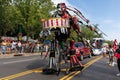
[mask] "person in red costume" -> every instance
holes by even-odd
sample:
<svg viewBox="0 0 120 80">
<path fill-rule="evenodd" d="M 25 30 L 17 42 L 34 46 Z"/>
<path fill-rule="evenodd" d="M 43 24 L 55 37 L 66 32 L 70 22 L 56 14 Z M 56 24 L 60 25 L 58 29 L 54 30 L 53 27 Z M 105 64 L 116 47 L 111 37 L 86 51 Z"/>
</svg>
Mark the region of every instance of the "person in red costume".
<svg viewBox="0 0 120 80">
<path fill-rule="evenodd" d="M 117 39 L 116 38 L 112 44 L 114 50 L 115 52 L 118 47 L 117 45 L 118 45 Z"/>
<path fill-rule="evenodd" d="M 84 67 L 80 61 L 78 59 L 76 55 L 76 50 L 78 49 L 74 47 L 74 45 L 75 41 L 73 40 L 70 41 L 70 46 L 68 52 L 67 53 L 70 57 L 70 71 L 78 70 L 82 70 Z"/>
<path fill-rule="evenodd" d="M 115 55 L 117 58 L 117 62 L 119 73 L 115 75 L 120 76 L 120 43 L 118 49 L 116 49 Z"/>
</svg>

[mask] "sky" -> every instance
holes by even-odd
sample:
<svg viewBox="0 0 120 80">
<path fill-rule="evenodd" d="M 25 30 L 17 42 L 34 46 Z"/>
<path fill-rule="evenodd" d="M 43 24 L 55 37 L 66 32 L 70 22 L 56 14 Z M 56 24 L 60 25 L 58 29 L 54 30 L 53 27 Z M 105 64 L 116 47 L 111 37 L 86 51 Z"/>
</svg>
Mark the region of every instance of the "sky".
<svg viewBox="0 0 120 80">
<path fill-rule="evenodd" d="M 91 24 L 98 24 L 98 28 L 104 32 L 104 33 L 108 35 L 106 36 L 103 35 L 103 37 L 107 40 L 112 40 L 112 41 L 116 39 L 117 39 L 119 43 L 120 41 L 120 0 L 51 0 L 56 4 L 62 2 L 66 3 L 67 6 L 71 6 L 76 8 L 80 10 L 85 17 L 90 20 Z"/>
</svg>

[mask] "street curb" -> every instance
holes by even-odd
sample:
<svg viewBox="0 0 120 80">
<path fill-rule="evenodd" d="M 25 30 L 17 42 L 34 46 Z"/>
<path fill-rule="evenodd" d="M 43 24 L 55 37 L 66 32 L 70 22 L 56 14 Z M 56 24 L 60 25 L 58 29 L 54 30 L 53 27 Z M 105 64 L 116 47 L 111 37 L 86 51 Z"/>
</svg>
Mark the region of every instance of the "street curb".
<svg viewBox="0 0 120 80">
<path fill-rule="evenodd" d="M 3 58 L 10 58 L 14 57 L 18 56 L 14 53 L 10 53 L 12 54 L 3 54 L 5 55 L 1 54 L 0 55 L 0 59 Z M 21 55 L 17 55 L 20 56 L 32 56 L 37 55 L 41 55 L 41 53 L 24 53 Z M 16 55 L 17 56 L 15 56 L 15 55 Z"/>
</svg>

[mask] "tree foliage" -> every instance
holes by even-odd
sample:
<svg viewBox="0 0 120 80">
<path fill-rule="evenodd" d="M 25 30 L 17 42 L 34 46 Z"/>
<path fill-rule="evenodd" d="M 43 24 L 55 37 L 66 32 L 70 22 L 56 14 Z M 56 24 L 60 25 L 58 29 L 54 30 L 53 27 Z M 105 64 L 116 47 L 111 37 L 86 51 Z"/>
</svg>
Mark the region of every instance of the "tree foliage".
<svg viewBox="0 0 120 80">
<path fill-rule="evenodd" d="M 10 10 L 9 12 L 10 8 L 10 3 L 9 5 L 10 0 L 0 0 L 0 35 L 6 35 L 6 32 L 10 30 L 11 29 L 10 25 L 11 27 L 11 21 L 9 20 L 11 16 L 10 15 Z"/>
<path fill-rule="evenodd" d="M 91 30 L 91 29 L 87 27 L 87 26 L 82 24 L 81 26 L 80 24 L 81 32 L 82 32 L 81 35 L 83 37 L 86 39 L 91 40 L 94 38 L 98 38 L 102 37 L 102 34 L 96 34 L 96 32 L 92 31 Z"/>
<path fill-rule="evenodd" d="M 39 35 L 40 30 L 41 32 L 42 26 L 41 21 L 39 21 L 43 18 L 48 19 L 50 16 L 49 12 L 55 8 L 53 5 L 53 1 L 52 3 L 51 0 L 0 0 L 0 11 L 1 9 L 0 18 L 0 26 L 1 24 L 0 28 L 1 28 L 0 32 L 1 32 L 0 36 L 4 35 L 8 34 L 6 35 L 13 36 L 17 36 L 18 32 L 18 24 L 22 24 L 23 30 L 24 36 L 24 34 L 33 38 L 37 38 Z"/>
<path fill-rule="evenodd" d="M 52 1 L 50 0 L 0 0 L 0 36 L 4 36 L 2 35 L 9 36 L 17 36 L 18 34 L 18 25 L 22 23 L 23 35 L 28 35 L 26 36 L 31 37 L 35 39 L 39 37 L 39 34 L 42 29 L 42 26 L 41 19 L 46 19 L 50 18 L 50 11 L 54 10 L 55 8 L 55 7 Z M 84 25 L 81 25 L 82 33 L 84 34 L 80 34 L 87 39 L 92 39 L 94 37 L 101 37 L 101 35 L 96 35 L 95 32 L 94 32 L 89 29 Z M 72 28 L 71 30 L 71 37 L 68 39 L 72 39 L 77 40 L 78 38 L 76 33 Z M 52 37 L 50 36 L 49 36 L 50 38 Z"/>
</svg>

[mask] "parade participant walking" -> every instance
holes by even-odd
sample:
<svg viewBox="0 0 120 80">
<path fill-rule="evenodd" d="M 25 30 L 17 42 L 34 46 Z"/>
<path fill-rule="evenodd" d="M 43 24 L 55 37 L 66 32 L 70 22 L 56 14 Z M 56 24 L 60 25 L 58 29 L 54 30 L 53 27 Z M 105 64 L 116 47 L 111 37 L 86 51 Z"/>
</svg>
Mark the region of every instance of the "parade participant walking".
<svg viewBox="0 0 120 80">
<path fill-rule="evenodd" d="M 120 44 L 119 45 L 119 46 L 115 53 L 115 55 L 117 58 L 117 62 L 119 73 L 117 74 L 116 75 L 116 76 L 120 76 Z"/>
<path fill-rule="evenodd" d="M 102 47 L 102 51 L 103 57 L 106 57 L 107 49 L 105 45 Z"/>
<path fill-rule="evenodd" d="M 109 56 L 109 64 L 110 66 L 114 66 L 114 50 L 110 44 L 109 46 L 108 52 Z"/>
<path fill-rule="evenodd" d="M 70 46 L 68 51 L 67 54 L 70 55 L 70 67 L 69 71 L 80 70 L 81 71 L 84 67 L 80 61 L 78 59 L 76 55 L 77 50 L 74 46 L 75 42 L 73 39 L 71 42 L 70 40 Z M 67 73 L 68 73 L 68 72 L 67 71 Z"/>
</svg>

